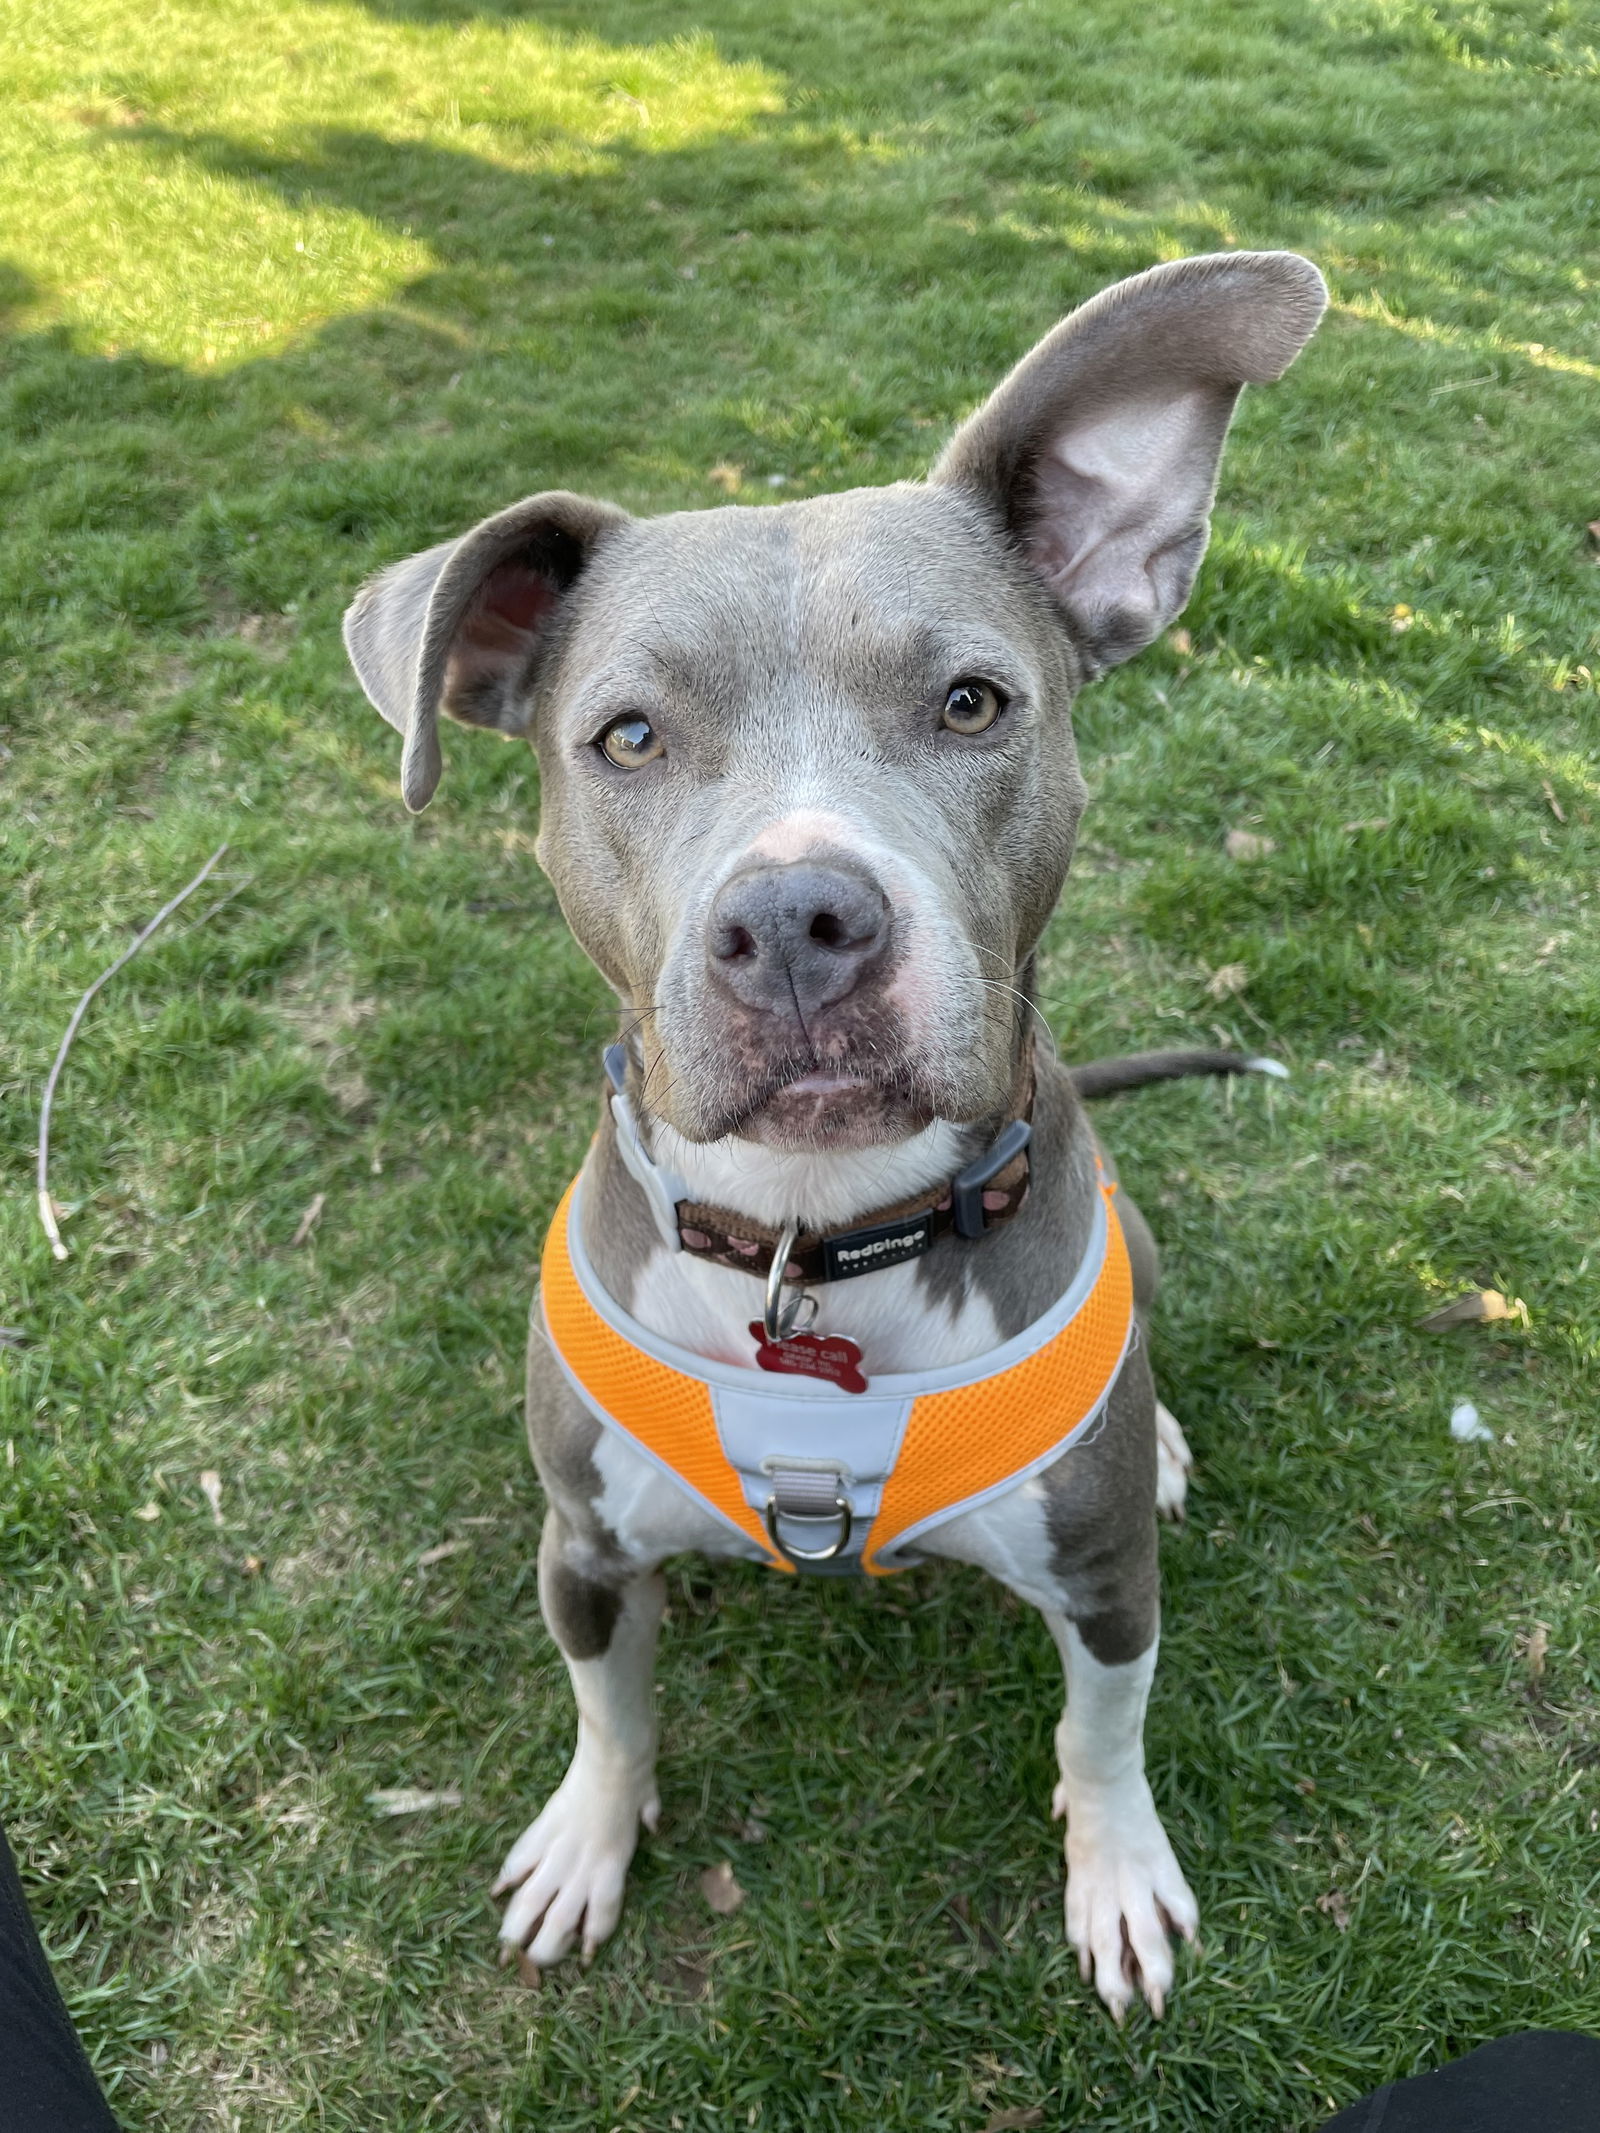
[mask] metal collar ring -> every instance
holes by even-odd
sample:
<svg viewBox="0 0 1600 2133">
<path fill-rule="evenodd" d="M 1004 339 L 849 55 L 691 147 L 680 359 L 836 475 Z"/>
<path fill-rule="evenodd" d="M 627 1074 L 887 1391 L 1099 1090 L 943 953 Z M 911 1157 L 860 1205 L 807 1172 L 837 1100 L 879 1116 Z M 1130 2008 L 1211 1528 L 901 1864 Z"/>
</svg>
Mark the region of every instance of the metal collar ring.
<svg viewBox="0 0 1600 2133">
<path fill-rule="evenodd" d="M 800 1232 L 799 1224 L 790 1224 L 784 1230 L 773 1250 L 770 1266 L 766 1278 L 763 1318 L 763 1329 L 768 1343 L 780 1343 L 811 1324 L 818 1309 L 816 1297 L 803 1290 L 785 1303 L 783 1299 L 784 1280 L 790 1257 Z"/>
</svg>

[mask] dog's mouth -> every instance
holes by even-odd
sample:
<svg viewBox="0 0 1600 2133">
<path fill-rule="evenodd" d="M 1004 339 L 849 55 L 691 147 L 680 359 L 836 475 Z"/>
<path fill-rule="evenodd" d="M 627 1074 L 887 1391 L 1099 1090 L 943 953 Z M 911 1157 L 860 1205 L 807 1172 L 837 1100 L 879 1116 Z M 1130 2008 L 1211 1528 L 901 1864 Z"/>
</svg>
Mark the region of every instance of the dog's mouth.
<svg viewBox="0 0 1600 2133">
<path fill-rule="evenodd" d="M 825 1064 L 801 1061 L 776 1069 L 743 1103 L 728 1130 L 762 1144 L 789 1149 L 870 1147 L 903 1140 L 926 1127 L 934 1111 L 902 1072 L 843 1063 Z"/>
<path fill-rule="evenodd" d="M 817 1068 L 791 1081 L 778 1093 L 790 1096 L 834 1096 L 850 1090 L 870 1089 L 879 1086 L 867 1075 L 849 1070 L 832 1068 Z"/>
</svg>

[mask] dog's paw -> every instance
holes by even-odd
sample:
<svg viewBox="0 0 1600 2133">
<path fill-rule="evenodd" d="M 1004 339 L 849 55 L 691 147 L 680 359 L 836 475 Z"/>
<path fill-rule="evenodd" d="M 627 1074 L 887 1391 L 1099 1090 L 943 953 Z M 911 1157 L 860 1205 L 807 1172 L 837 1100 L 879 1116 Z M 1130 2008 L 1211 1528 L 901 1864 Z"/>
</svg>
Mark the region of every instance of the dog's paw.
<svg viewBox="0 0 1600 2133">
<path fill-rule="evenodd" d="M 1189 1477 L 1193 1466 L 1193 1456 L 1181 1427 L 1166 1405 L 1157 1402 L 1156 1411 L 1157 1451 L 1157 1484 L 1156 1505 L 1158 1516 L 1179 1522 L 1184 1518 Z"/>
<path fill-rule="evenodd" d="M 503 1962 L 520 1951 L 537 1970 L 556 1963 L 579 1945 L 586 1961 L 609 1936 L 620 1918 L 625 1877 L 636 1846 L 640 1821 L 653 1832 L 660 1812 L 653 1779 L 642 1786 L 598 1778 L 575 1758 L 560 1787 L 508 1854 L 494 1887 L 495 1895 L 511 1894 L 500 1928 Z"/>
<path fill-rule="evenodd" d="M 1067 1816 L 1065 1917 L 1067 1937 L 1078 1956 L 1081 1977 L 1090 1980 L 1119 2025 L 1137 1993 L 1142 1993 L 1154 2016 L 1162 2015 L 1173 1980 L 1172 1934 L 1192 1942 L 1198 1926 L 1198 1908 L 1174 1855 L 1143 1778 L 1109 1795 L 1064 1797 L 1065 1787 L 1057 1787 L 1056 1812 Z"/>
</svg>

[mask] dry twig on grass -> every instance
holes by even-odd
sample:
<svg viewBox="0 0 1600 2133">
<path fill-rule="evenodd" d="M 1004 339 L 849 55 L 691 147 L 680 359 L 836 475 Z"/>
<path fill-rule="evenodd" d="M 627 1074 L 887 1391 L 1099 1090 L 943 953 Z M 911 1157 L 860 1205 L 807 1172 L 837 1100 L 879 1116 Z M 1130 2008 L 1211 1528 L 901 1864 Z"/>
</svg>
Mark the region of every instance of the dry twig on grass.
<svg viewBox="0 0 1600 2133">
<path fill-rule="evenodd" d="M 291 1249 L 297 1249 L 306 1243 L 319 1221 L 326 1203 L 326 1193 L 318 1192 L 303 1213 L 291 1241 Z"/>
<path fill-rule="evenodd" d="M 37 1185 L 39 1214 L 56 1260 L 65 1260 L 70 1254 L 61 1236 L 48 1179 L 50 1126 L 57 1084 L 71 1046 L 86 1011 L 99 990 L 131 960 L 158 929 L 208 877 L 229 848 L 224 841 L 190 882 L 153 917 L 127 948 L 83 993 L 70 1019 L 46 1083 L 41 1107 L 37 1148 Z"/>
</svg>

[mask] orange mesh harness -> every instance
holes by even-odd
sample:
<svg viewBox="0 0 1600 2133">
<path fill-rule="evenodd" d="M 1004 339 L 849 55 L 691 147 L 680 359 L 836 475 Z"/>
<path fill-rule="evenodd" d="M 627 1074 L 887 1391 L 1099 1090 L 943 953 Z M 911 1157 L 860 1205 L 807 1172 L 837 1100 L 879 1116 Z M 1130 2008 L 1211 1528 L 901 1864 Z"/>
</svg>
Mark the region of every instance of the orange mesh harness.
<svg viewBox="0 0 1600 2133">
<path fill-rule="evenodd" d="M 930 1529 L 1020 1485 L 1084 1436 L 1101 1415 L 1135 1335 L 1131 1271 L 1111 1185 L 1102 1177 L 1093 1235 L 1073 1281 L 1049 1312 L 1002 1347 L 952 1368 L 874 1377 L 862 1395 L 820 1381 L 770 1377 L 754 1367 L 706 1361 L 641 1326 L 603 1290 L 583 1250 L 579 1212 L 582 1177 L 568 1190 L 552 1223 L 542 1259 L 542 1307 L 546 1334 L 562 1370 L 587 1407 L 749 1543 L 747 1552 L 777 1567 L 890 1574 L 919 1559 L 909 1546 Z M 832 1544 L 821 1550 L 800 1548 L 796 1527 L 824 1527 Z"/>
</svg>

